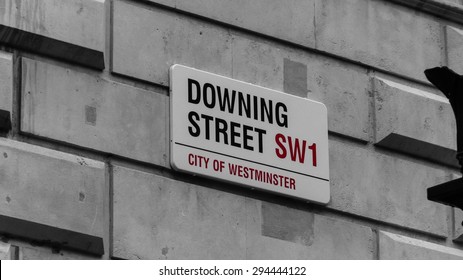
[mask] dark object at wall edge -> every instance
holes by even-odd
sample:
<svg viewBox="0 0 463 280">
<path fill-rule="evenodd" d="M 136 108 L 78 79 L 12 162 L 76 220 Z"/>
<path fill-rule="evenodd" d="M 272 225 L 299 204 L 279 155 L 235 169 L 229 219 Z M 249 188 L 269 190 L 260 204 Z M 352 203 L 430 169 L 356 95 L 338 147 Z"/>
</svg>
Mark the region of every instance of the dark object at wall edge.
<svg viewBox="0 0 463 280">
<path fill-rule="evenodd" d="M 7 133 L 11 130 L 12 126 L 11 121 L 10 112 L 3 110 L 0 109 L 0 133 Z"/>
</svg>

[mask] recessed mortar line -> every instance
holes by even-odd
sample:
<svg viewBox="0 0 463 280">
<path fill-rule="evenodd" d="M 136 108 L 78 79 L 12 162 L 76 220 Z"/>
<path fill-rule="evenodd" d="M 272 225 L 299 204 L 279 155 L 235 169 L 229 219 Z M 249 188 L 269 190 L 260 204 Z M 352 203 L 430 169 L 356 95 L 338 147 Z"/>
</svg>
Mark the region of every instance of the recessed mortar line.
<svg viewBox="0 0 463 280">
<path fill-rule="evenodd" d="M 318 1 L 314 1 L 313 6 L 314 13 L 313 17 L 314 33 L 314 48 L 317 49 L 318 49 L 317 35 L 317 31 L 316 14 L 316 2 Z"/>
<path fill-rule="evenodd" d="M 376 89 L 374 80 L 375 78 L 375 71 L 373 70 L 369 70 L 368 72 L 370 79 L 370 87 L 371 91 L 370 102 L 370 108 L 371 116 L 370 129 L 372 130 L 371 137 L 371 142 L 374 143 L 377 138 L 376 125 L 376 119 L 377 121 L 376 114 L 376 99 L 375 101 L 376 95 Z"/>
<path fill-rule="evenodd" d="M 444 39 L 443 41 L 444 43 L 444 49 L 443 53 L 444 57 L 444 62 L 446 66 L 449 66 L 448 48 L 448 40 L 447 27 L 445 26 L 441 27 L 444 29 L 442 31 Z"/>
<path fill-rule="evenodd" d="M 380 259 L 380 245 L 379 230 L 375 228 L 372 228 L 373 236 L 374 240 L 373 241 L 374 245 L 373 252 L 373 259 L 378 260 Z"/>
<path fill-rule="evenodd" d="M 169 95 L 169 87 L 165 85 L 160 84 L 117 73 L 112 72 L 107 69 L 100 71 L 88 68 L 78 65 L 48 57 L 37 54 L 24 51 L 14 51 L 14 53 L 17 53 L 18 60 L 22 60 L 23 57 L 36 61 L 58 66 L 91 76 L 111 83 L 116 83 L 148 91 L 153 91 L 160 94 Z M 19 75 L 14 75 L 17 76 L 21 79 L 22 76 L 21 69 L 20 69 Z M 21 89 L 18 90 L 21 92 Z"/>
<path fill-rule="evenodd" d="M 12 67 L 13 75 L 13 100 L 11 116 L 12 127 L 11 134 L 11 139 L 17 139 L 21 129 L 20 125 L 21 121 L 21 109 L 22 75 L 22 59 L 20 55 L 21 53 L 17 51 L 13 51 L 13 63 Z"/>
<path fill-rule="evenodd" d="M 106 58 L 108 65 L 108 67 L 104 70 L 111 74 L 113 67 L 113 54 L 114 36 L 113 24 L 114 20 L 113 17 L 114 11 L 114 7 L 113 0 L 110 0 L 109 3 L 106 3 L 107 6 L 105 10 L 105 14 L 106 18 L 105 23 L 105 31 L 109 33 L 107 35 L 106 37 L 107 41 L 106 45 L 107 43 L 106 49 L 108 54 Z"/>
<path fill-rule="evenodd" d="M 108 178 L 108 193 L 109 197 L 108 202 L 108 206 L 109 225 L 108 234 L 109 234 L 108 238 L 109 244 L 108 253 L 110 259 L 114 254 L 114 249 L 113 245 L 114 241 L 114 186 L 113 188 L 114 180 L 114 176 L 113 174 L 114 170 L 111 157 L 108 157 L 105 162 L 106 164 L 106 170 Z"/>
<path fill-rule="evenodd" d="M 447 210 L 448 222 L 448 235 L 449 237 L 447 241 L 447 244 L 452 244 L 453 242 L 453 238 L 455 238 L 455 231 L 457 227 L 456 225 L 455 216 L 455 211 L 452 207 L 448 206 L 446 206 Z"/>
<path fill-rule="evenodd" d="M 114 72 L 110 72 L 109 79 L 110 77 L 109 81 L 119 83 L 123 85 L 126 85 L 149 91 L 153 91 L 168 96 L 170 95 L 169 90 L 169 86 L 167 85 L 163 85 L 158 83 L 152 82 L 122 74 Z"/>
</svg>

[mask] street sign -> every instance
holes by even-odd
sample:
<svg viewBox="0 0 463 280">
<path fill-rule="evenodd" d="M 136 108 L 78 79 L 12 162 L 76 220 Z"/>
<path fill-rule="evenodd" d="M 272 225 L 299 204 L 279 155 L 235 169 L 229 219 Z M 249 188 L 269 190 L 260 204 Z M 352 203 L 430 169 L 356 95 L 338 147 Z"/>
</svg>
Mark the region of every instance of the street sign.
<svg viewBox="0 0 463 280">
<path fill-rule="evenodd" d="M 199 70 L 180 65 L 173 65 L 170 70 L 170 117 L 171 165 L 175 170 L 211 178 L 314 202 L 322 204 L 328 203 L 330 198 L 327 114 L 326 107 L 321 103 Z"/>
</svg>

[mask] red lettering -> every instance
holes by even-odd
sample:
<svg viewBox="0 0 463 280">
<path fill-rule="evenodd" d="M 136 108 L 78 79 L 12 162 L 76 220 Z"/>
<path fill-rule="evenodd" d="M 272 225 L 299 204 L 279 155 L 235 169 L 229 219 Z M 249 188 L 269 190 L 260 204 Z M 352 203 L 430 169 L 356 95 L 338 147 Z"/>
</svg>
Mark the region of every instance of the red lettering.
<svg viewBox="0 0 463 280">
<path fill-rule="evenodd" d="M 305 140 L 302 141 L 302 148 L 299 142 L 300 140 L 297 138 L 295 138 L 294 147 L 293 144 L 292 137 L 288 136 L 289 147 L 291 159 L 292 161 L 296 161 L 296 156 L 301 164 L 305 162 L 305 153 L 307 145 L 307 141 Z"/>
<path fill-rule="evenodd" d="M 309 148 L 312 152 L 312 163 L 315 168 L 317 165 L 317 158 L 316 147 L 316 143 L 313 143 Z"/>
<path fill-rule="evenodd" d="M 190 165 L 194 165 L 194 155 L 190 153 L 188 156 L 189 163 Z"/>
<path fill-rule="evenodd" d="M 237 172 L 236 166 L 237 165 L 233 164 L 229 163 L 228 165 L 229 165 L 230 174 L 234 175 L 235 177 Z"/>
<path fill-rule="evenodd" d="M 284 178 L 284 186 L 285 188 L 289 188 L 289 179 L 291 178 L 285 177 Z"/>
<path fill-rule="evenodd" d="M 279 133 L 275 135 L 275 140 L 277 147 L 275 150 L 276 155 L 281 159 L 285 159 L 288 155 L 288 147 L 289 151 L 290 160 L 294 162 L 298 162 L 304 165 L 305 161 L 306 152 L 307 148 L 312 151 L 312 166 L 317 167 L 317 147 L 316 142 L 309 146 L 306 140 L 299 139 L 295 137 L 287 136 Z M 286 146 L 287 143 L 289 147 Z"/>
<path fill-rule="evenodd" d="M 193 166 L 202 167 L 207 169 L 208 168 L 208 164 L 210 159 L 206 157 L 198 155 L 192 154 L 190 153 L 188 156 L 188 163 Z"/>
<path fill-rule="evenodd" d="M 286 158 L 287 152 L 285 147 L 282 143 L 286 143 L 286 139 L 284 135 L 280 133 L 277 133 L 275 137 L 276 144 L 277 144 L 279 148 L 276 148 L 275 151 L 277 156 L 281 159 L 282 159 Z"/>
<path fill-rule="evenodd" d="M 260 182 L 265 184 L 277 186 L 295 190 L 296 189 L 295 184 L 295 179 L 290 177 L 285 176 L 280 174 L 268 172 L 249 167 L 231 163 L 228 163 L 229 175 L 235 176 L 251 180 Z"/>
<path fill-rule="evenodd" d="M 290 179 L 290 189 L 296 189 L 295 184 L 295 179 L 291 178 Z"/>
</svg>

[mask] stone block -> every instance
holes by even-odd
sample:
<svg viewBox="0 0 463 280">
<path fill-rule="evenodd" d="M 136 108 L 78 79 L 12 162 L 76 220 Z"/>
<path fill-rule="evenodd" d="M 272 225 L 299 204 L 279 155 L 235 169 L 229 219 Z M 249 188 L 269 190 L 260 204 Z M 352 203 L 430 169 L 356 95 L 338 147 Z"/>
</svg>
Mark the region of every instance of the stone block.
<svg viewBox="0 0 463 280">
<path fill-rule="evenodd" d="M 372 219 L 441 236 L 448 236 L 447 213 L 447 206 L 427 200 L 427 194 L 426 189 L 450 180 L 452 176 L 451 172 L 444 168 L 439 168 L 414 160 L 409 160 L 377 151 L 345 143 L 332 139 L 330 143 L 330 157 L 331 201 L 328 207 Z"/>
<path fill-rule="evenodd" d="M 349 64 L 344 63 L 338 60 L 324 58 L 320 58 L 316 64 L 307 64 L 311 70 L 310 82 L 308 98 L 323 102 L 328 108 L 328 122 L 330 131 L 364 141 L 369 141 L 370 137 L 370 99 L 370 79 L 366 69 Z"/>
<path fill-rule="evenodd" d="M 127 259 L 260 259 L 264 258 L 289 259 L 311 258 L 316 259 L 372 259 L 372 233 L 370 229 L 350 223 L 323 217 L 306 211 L 294 209 L 225 192 L 182 182 L 135 170 L 116 166 L 114 172 L 113 257 Z"/>
<path fill-rule="evenodd" d="M 233 49 L 232 65 L 233 71 L 232 78 L 246 82 L 281 91 L 284 91 L 284 61 L 285 57 L 289 62 L 298 62 L 301 66 L 307 65 L 308 61 L 313 56 L 304 57 L 302 52 L 296 51 L 271 42 L 242 36 L 242 34 L 232 33 L 232 51 Z M 296 94 L 303 97 L 307 97 L 307 92 L 303 93 L 299 92 Z M 288 72 L 287 76 L 290 76 Z M 290 84 L 289 80 L 287 83 Z"/>
<path fill-rule="evenodd" d="M 231 59 L 230 36 L 227 29 L 196 19 L 170 11 L 158 8 L 146 9 L 134 4 L 117 1 L 114 2 L 113 15 L 114 22 L 113 29 L 114 38 L 113 51 L 113 72 L 166 86 L 169 86 L 169 67 L 176 63 L 222 75 L 231 76 Z"/>
<path fill-rule="evenodd" d="M 447 98 L 428 92 L 381 78 L 375 78 L 374 81 L 376 132 L 376 137 L 375 142 L 377 145 L 400 151 L 401 152 L 415 155 L 441 163 L 454 166 L 458 166 L 456 158 L 456 133 L 455 118 L 451 107 Z"/>
<path fill-rule="evenodd" d="M 463 212 L 462 210 L 457 208 L 453 208 L 454 214 L 454 222 L 455 226 L 454 229 L 454 235 L 453 237 L 454 241 L 460 243 L 458 244 L 463 244 Z"/>
<path fill-rule="evenodd" d="M 426 80 L 423 70 L 445 64 L 443 51 L 445 43 L 441 24 L 425 14 L 402 6 L 392 4 L 388 1 L 354 0 L 341 1 L 335 0 L 316 0 L 315 5 L 316 9 L 315 18 L 316 49 L 337 55 L 381 69 L 424 81 Z"/>
<path fill-rule="evenodd" d="M 266 41 L 249 39 L 236 34 L 233 38 L 233 78 L 247 82 L 309 98 L 324 103 L 328 109 L 328 126 L 330 131 L 341 134 L 364 141 L 369 141 L 370 119 L 370 103 L 369 90 L 370 86 L 369 77 L 366 69 L 329 58 L 322 57 L 309 53 L 292 49 Z M 306 77 L 301 76 L 305 71 Z"/>
<path fill-rule="evenodd" d="M 97 260 L 98 258 L 94 256 L 84 254 L 72 251 L 66 250 L 60 250 L 58 251 L 48 247 L 44 247 L 34 246 L 29 245 L 27 246 L 23 246 L 19 248 L 19 259 L 22 260 Z"/>
<path fill-rule="evenodd" d="M 105 222 L 104 217 L 105 210 L 103 204 L 106 190 L 105 179 L 105 168 L 104 163 L 86 158 L 6 139 L 0 139 L 0 196 L 0 215 L 16 218 L 56 228 L 68 230 L 94 236 L 102 237 L 104 233 Z"/>
<path fill-rule="evenodd" d="M 462 4 L 462 0 L 435 0 L 435 1 L 443 3 L 450 3 L 448 2 L 452 3 L 457 4 Z"/>
<path fill-rule="evenodd" d="M 13 85 L 13 67 L 12 54 L 6 52 L 0 51 L 0 110 L 5 110 L 11 113 L 12 109 Z"/>
<path fill-rule="evenodd" d="M 373 234 L 370 228 L 357 225 L 352 223 L 334 219 L 311 213 L 307 211 L 295 209 L 271 203 L 247 199 L 247 218 L 246 259 L 373 259 Z"/>
<path fill-rule="evenodd" d="M 380 231 L 379 236 L 379 258 L 385 260 L 401 260 L 405 259 L 424 260 L 443 260 L 456 259 L 460 260 L 463 259 L 463 250 L 459 250 L 454 248 L 444 246 L 425 241 L 387 232 Z"/>
<path fill-rule="evenodd" d="M 100 69 L 104 68 L 103 56 L 105 45 L 105 9 L 104 0 L 51 0 L 47 1 L 27 0 L 16 1 L 12 0 L 6 0 L 0 2 L 0 42 L 16 47 L 81 64 Z"/>
<path fill-rule="evenodd" d="M 446 39 L 447 63 L 448 67 L 463 76 L 463 30 L 450 26 L 446 26 Z"/>
<path fill-rule="evenodd" d="M 315 0 L 290 0 L 286 1 L 274 0 L 255 0 L 251 1 L 243 0 L 234 1 L 224 0 L 175 0 L 171 1 L 159 0 L 149 0 L 149 1 L 166 5 L 171 7 L 238 27 L 305 46 L 310 47 L 315 46 L 314 27 L 314 10 Z"/>
<path fill-rule="evenodd" d="M 245 198 L 243 197 L 173 180 L 150 174 L 121 167 L 114 167 L 113 241 L 113 256 L 126 259 L 245 259 L 245 230 L 246 225 Z"/>
<path fill-rule="evenodd" d="M 263 202 L 261 206 L 261 231 L 263 236 L 265 236 L 300 244 L 307 246 L 313 245 L 314 239 L 314 214 L 309 212 L 294 209 L 269 203 Z"/>
<path fill-rule="evenodd" d="M 23 72 L 23 81 L 21 97 L 21 131 L 39 136 L 66 142 L 80 146 L 162 166 L 168 166 L 168 150 L 167 145 L 168 137 L 168 97 L 164 95 L 139 89 L 110 81 L 91 75 L 54 65 L 23 58 L 22 64 Z"/>
<path fill-rule="evenodd" d="M 11 260 L 12 258 L 12 251 L 11 244 L 0 241 L 0 260 Z"/>
</svg>

